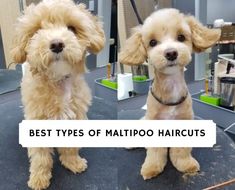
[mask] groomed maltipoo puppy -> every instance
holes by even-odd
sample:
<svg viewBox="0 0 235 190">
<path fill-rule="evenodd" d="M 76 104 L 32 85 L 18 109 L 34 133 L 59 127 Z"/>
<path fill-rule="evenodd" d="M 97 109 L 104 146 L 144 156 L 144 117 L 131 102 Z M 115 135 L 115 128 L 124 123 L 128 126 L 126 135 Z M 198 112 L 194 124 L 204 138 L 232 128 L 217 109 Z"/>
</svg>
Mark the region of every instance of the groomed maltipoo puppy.
<svg viewBox="0 0 235 190">
<path fill-rule="evenodd" d="M 85 60 L 86 52 L 97 53 L 103 48 L 105 41 L 104 33 L 102 27 L 102 23 L 86 9 L 85 5 L 81 4 L 77 5 L 71 0 L 44 0 L 36 6 L 31 4 L 25 11 L 25 14 L 19 18 L 15 30 L 16 34 L 12 51 L 13 58 L 16 63 L 21 63 L 26 62 L 26 71 L 21 84 L 22 102 L 23 102 L 25 119 L 30 120 L 62 120 L 71 119 L 78 120 L 87 119 L 86 113 L 91 102 L 91 93 L 83 77 L 85 69 Z M 28 148 L 28 155 L 30 159 L 30 177 L 28 183 L 29 188 L 40 190 L 48 187 L 52 176 L 51 172 L 53 164 L 52 153 L 53 155 L 53 148 Z M 79 148 L 58 148 L 61 164 L 76 174 L 82 172 L 87 168 L 87 161 L 78 155 Z"/>
<path fill-rule="evenodd" d="M 155 75 L 152 86 L 149 92 L 147 100 L 147 110 L 145 115 L 145 119 L 155 120 L 156 119 L 162 119 L 189 120 L 193 119 L 192 101 L 184 79 L 184 68 L 191 60 L 191 52 L 202 52 L 215 43 L 220 37 L 220 30 L 214 29 L 209 29 L 201 24 L 192 16 L 188 16 L 181 13 L 175 9 L 163 9 L 155 12 L 146 19 L 143 25 L 136 28 L 130 38 L 126 41 L 126 45 L 121 51 L 119 55 L 119 61 L 124 64 L 133 65 L 142 64 L 147 60 L 154 68 Z M 147 148 L 147 154 L 141 169 L 141 174 L 145 180 L 156 176 L 162 172 L 167 162 L 168 148 Z M 177 170 L 181 172 L 197 172 L 200 168 L 199 163 L 191 155 L 191 148 L 169 148 L 169 154 L 170 160 Z"/>
</svg>

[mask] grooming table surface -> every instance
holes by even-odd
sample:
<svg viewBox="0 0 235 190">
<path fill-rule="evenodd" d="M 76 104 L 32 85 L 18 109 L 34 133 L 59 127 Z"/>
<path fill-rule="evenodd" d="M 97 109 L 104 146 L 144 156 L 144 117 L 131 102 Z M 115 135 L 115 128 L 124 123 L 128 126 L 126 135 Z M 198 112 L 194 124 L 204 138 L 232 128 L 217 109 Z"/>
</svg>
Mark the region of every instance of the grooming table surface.
<svg viewBox="0 0 235 190">
<path fill-rule="evenodd" d="M 225 181 L 235 177 L 235 146 L 231 139 L 220 130 L 218 130 L 217 145 L 212 149 L 207 148 L 201 149 L 194 149 L 193 153 L 201 165 L 201 173 L 195 177 L 186 176 L 176 171 L 169 161 L 164 172 L 157 178 L 147 181 L 143 180 L 139 173 L 141 165 L 144 161 L 145 153 L 145 149 L 139 149 L 131 150 L 111 148 L 85 148 L 81 150 L 81 155 L 85 157 L 88 161 L 88 170 L 81 174 L 76 175 L 62 167 L 58 159 L 58 155 L 54 154 L 54 159 L 53 176 L 49 190 L 132 190 L 166 190 L 170 189 L 179 190 L 195 190 Z M 0 179 L 0 190 L 14 190 L 16 189 L 23 190 L 27 189 L 27 182 L 29 174 L 28 170 L 29 166 L 26 149 L 21 147 L 18 143 L 18 125 L 23 118 L 19 90 L 5 95 L 1 95 L 0 102 L 0 114 L 1 118 L 0 129 L 0 166 L 1 170 Z M 110 103 L 100 99 L 94 98 L 92 106 L 88 115 L 89 119 L 115 119 L 116 115 L 116 104 Z M 125 114 L 125 119 L 131 118 L 136 119 L 143 116 L 144 111 L 132 110 L 120 112 L 119 117 L 121 120 Z M 230 190 L 235 189 L 235 185 L 224 188 Z"/>
<path fill-rule="evenodd" d="M 20 85 L 22 74 L 20 70 L 12 70 L 0 69 L 0 94 L 3 94 L 8 92 L 13 91 L 19 88 L 20 86 Z"/>
<path fill-rule="evenodd" d="M 5 94 L 0 96 L 0 114 L 1 118 L 0 127 L 0 181 L 0 190 L 23 190 L 27 189 L 27 182 L 29 175 L 29 162 L 27 156 L 27 150 L 18 144 L 18 125 L 23 120 L 23 116 L 19 90 L 11 93 Z M 118 189 L 118 168 L 116 164 L 119 158 L 115 156 L 117 150 L 113 149 L 96 149 L 90 148 L 90 149 L 81 149 L 81 155 L 85 157 L 88 161 L 88 170 L 82 174 L 73 175 L 73 173 L 61 166 L 60 161 L 59 163 L 57 152 L 54 156 L 53 176 L 49 190 L 71 190 L 75 189 L 86 190 L 98 190 L 96 189 L 107 190 Z M 98 98 L 94 97 L 93 102 L 88 114 L 88 119 L 117 119 L 116 103 L 108 102 Z"/>
<path fill-rule="evenodd" d="M 157 189 L 162 190 L 197 190 L 201 189 L 235 178 L 235 145 L 231 138 L 228 136 L 219 128 L 217 128 L 217 144 L 212 148 L 194 148 L 193 153 L 194 157 L 200 162 L 201 170 L 199 174 L 195 176 L 184 175 L 176 170 L 169 161 L 163 173 L 156 178 L 148 181 L 144 182 L 139 174 L 140 168 L 145 158 L 145 151 L 138 149 L 134 150 L 129 150 L 128 153 L 123 153 L 123 155 L 127 161 L 130 154 L 134 154 L 129 158 L 131 164 L 127 166 L 122 166 L 118 171 L 126 171 L 125 175 L 120 177 L 121 185 L 120 189 L 124 190 L 124 187 L 129 187 L 130 190 L 140 190 L 144 189 L 149 190 L 153 190 Z M 118 112 L 118 118 L 126 120 L 129 119 L 139 119 L 143 117 L 145 113 L 145 110 L 139 109 L 134 110 L 123 110 Z M 235 190 L 235 183 L 234 185 L 227 186 L 223 189 L 230 190 Z M 130 176 L 127 179 L 126 176 Z"/>
</svg>

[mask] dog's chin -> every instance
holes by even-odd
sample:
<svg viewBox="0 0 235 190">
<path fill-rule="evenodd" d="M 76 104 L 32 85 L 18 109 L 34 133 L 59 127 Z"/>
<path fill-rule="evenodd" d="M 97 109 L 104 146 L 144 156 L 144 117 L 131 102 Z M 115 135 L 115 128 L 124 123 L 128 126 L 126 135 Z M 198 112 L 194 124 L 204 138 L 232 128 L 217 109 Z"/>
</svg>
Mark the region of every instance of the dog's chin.
<svg viewBox="0 0 235 190">
<path fill-rule="evenodd" d="M 184 71 L 184 68 L 187 64 L 185 62 L 176 60 L 177 61 L 170 61 L 166 62 L 166 64 L 159 70 L 163 73 L 169 75 L 173 75 L 181 72 Z"/>
<path fill-rule="evenodd" d="M 177 63 L 178 62 L 172 61 L 170 61 L 166 63 L 163 67 L 159 69 L 160 72 L 168 75 L 173 75 L 178 73 L 182 70 L 182 66 Z"/>
<path fill-rule="evenodd" d="M 62 80 L 71 76 L 73 72 L 72 66 L 66 61 L 62 59 L 55 59 L 51 62 L 49 70 L 50 72 L 49 71 L 50 76 L 49 76 L 52 80 L 57 81 L 58 81 Z"/>
<path fill-rule="evenodd" d="M 166 66 L 167 68 L 172 67 L 176 67 L 177 65 L 177 63 L 173 62 L 169 62 L 169 64 L 168 62 Z"/>
<path fill-rule="evenodd" d="M 161 68 L 161 72 L 168 75 L 172 75 L 180 72 L 180 67 L 177 65 L 170 65 L 172 66 L 168 66 L 162 69 Z"/>
<path fill-rule="evenodd" d="M 64 58 L 62 54 L 60 53 L 58 54 L 53 54 L 52 57 L 53 62 L 58 62 L 62 60 L 64 60 Z"/>
</svg>

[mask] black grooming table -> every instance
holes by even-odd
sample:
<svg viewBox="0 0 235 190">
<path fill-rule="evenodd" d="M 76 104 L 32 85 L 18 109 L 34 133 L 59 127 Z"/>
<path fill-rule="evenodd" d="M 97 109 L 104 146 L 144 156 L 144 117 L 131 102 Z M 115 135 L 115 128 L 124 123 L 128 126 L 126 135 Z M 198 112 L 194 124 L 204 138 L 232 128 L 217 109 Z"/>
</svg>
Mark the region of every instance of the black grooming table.
<svg viewBox="0 0 235 190">
<path fill-rule="evenodd" d="M 29 175 L 29 162 L 27 156 L 27 150 L 18 144 L 18 124 L 22 121 L 23 117 L 22 108 L 20 98 L 20 91 L 17 91 L 6 94 L 0 96 L 0 156 L 0 190 L 23 190 L 27 189 L 27 182 Z M 81 149 L 81 155 L 85 157 L 88 161 L 88 170 L 82 174 L 75 175 L 71 172 L 62 167 L 58 159 L 58 155 L 55 153 L 54 159 L 53 176 L 49 190 L 99 190 L 97 189 L 106 190 L 113 190 L 118 189 L 118 168 L 116 163 L 118 163 L 118 157 L 116 157 L 117 152 L 116 149 L 97 149 L 93 148 L 87 149 Z M 93 96 L 93 103 L 88 114 L 89 119 L 117 119 L 116 103 L 108 102 L 102 99 Z"/>
<path fill-rule="evenodd" d="M 141 165 L 144 161 L 145 153 L 145 149 L 139 149 L 131 150 L 111 148 L 85 148 L 81 150 L 81 155 L 85 157 L 88 161 L 88 170 L 81 174 L 76 175 L 62 167 L 58 160 L 58 155 L 55 154 L 54 159 L 53 176 L 49 190 L 166 190 L 170 189 L 177 190 L 198 190 L 208 186 L 228 180 L 235 177 L 235 146 L 231 139 L 220 130 L 218 130 L 218 144 L 212 149 L 207 148 L 203 149 L 194 149 L 194 155 L 201 164 L 201 173 L 195 177 L 185 176 L 181 173 L 177 172 L 169 162 L 168 163 L 163 174 L 156 178 L 148 181 L 143 180 L 139 173 Z M 26 149 L 21 147 L 18 143 L 18 125 L 23 118 L 19 91 L 0 96 L 0 169 L 0 190 L 27 190 L 27 182 L 29 175 L 29 164 Z M 88 115 L 90 119 L 115 119 L 116 115 L 116 103 L 107 102 L 101 99 L 94 98 L 92 106 Z M 136 117 L 141 118 L 145 111 L 139 111 L 139 115 L 137 110 L 130 110 L 125 113 L 125 111 L 121 113 L 127 117 L 125 119 Z M 228 190 L 235 190 L 235 185 L 224 188 Z M 118 116 L 122 119 L 121 115 Z"/>
<path fill-rule="evenodd" d="M 0 94 L 2 94 L 13 91 L 19 88 L 20 86 L 20 85 L 22 74 L 21 70 L 19 69 L 14 70 L 0 69 Z"/>
<path fill-rule="evenodd" d="M 128 151 L 123 151 L 122 155 L 127 161 L 129 158 L 131 164 L 122 165 L 119 169 L 120 173 L 119 174 L 119 188 L 123 190 L 125 189 L 142 190 L 156 190 L 154 189 L 163 190 L 198 190 L 235 178 L 235 145 L 231 138 L 228 136 L 219 128 L 217 128 L 217 144 L 212 148 L 194 148 L 193 153 L 194 157 L 199 161 L 201 167 L 201 171 L 198 175 L 194 176 L 185 175 L 177 171 L 176 170 L 169 161 L 163 173 L 156 178 L 144 182 L 142 178 L 139 174 L 140 168 L 144 160 L 145 156 L 145 151 L 141 149 L 132 150 Z M 146 111 L 142 109 L 137 109 L 135 110 L 123 110 L 118 112 L 118 119 L 139 119 L 143 117 Z M 235 190 L 235 184 L 233 184 L 222 189 L 231 190 Z M 125 175 L 121 175 L 121 171 L 125 171 Z"/>
</svg>

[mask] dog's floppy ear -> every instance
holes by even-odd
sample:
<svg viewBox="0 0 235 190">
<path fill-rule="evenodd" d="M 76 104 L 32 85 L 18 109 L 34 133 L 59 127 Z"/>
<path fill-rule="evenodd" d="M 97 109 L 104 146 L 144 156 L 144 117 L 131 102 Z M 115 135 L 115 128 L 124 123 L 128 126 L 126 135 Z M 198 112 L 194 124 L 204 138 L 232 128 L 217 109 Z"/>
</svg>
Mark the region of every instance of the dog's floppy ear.
<svg viewBox="0 0 235 190">
<path fill-rule="evenodd" d="M 35 16 L 33 12 L 35 5 L 31 4 L 30 6 L 26 8 L 25 13 L 23 16 L 19 17 L 17 22 L 15 26 L 15 34 L 13 38 L 11 53 L 12 58 L 15 63 L 22 63 L 26 61 L 26 48 L 29 40 L 38 29 L 40 26 L 40 21 L 39 17 L 40 15 Z"/>
<path fill-rule="evenodd" d="M 132 34 L 128 40 L 126 41 L 124 46 L 121 50 L 118 57 L 120 63 L 130 65 L 136 65 L 141 64 L 145 62 L 147 58 L 147 53 L 143 43 L 142 36 L 140 29 L 140 27 L 136 27 L 138 28 L 134 28 Z"/>
<path fill-rule="evenodd" d="M 186 21 L 189 25 L 191 29 L 192 35 L 193 50 L 196 52 L 201 52 L 205 50 L 215 44 L 219 39 L 221 34 L 221 30 L 219 29 L 210 29 L 204 26 L 192 16 L 186 16 Z"/>
<path fill-rule="evenodd" d="M 102 24 L 98 19 L 98 18 L 90 13 L 91 12 L 87 10 L 85 5 L 84 4 L 81 4 L 77 5 L 78 9 L 83 12 L 86 16 L 87 20 L 87 24 L 88 25 L 84 26 L 84 34 L 89 42 L 88 45 L 88 50 L 93 53 L 97 53 L 102 50 L 105 44 L 105 36 Z"/>
</svg>

